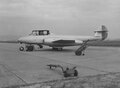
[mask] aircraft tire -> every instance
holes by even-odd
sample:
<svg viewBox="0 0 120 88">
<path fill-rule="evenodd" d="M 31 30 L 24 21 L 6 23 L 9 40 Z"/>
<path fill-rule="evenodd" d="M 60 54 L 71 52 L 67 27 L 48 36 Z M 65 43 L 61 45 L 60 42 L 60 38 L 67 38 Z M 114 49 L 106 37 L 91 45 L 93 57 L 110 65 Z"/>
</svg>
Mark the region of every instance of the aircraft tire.
<svg viewBox="0 0 120 88">
<path fill-rule="evenodd" d="M 51 49 L 58 51 L 62 51 L 64 49 L 62 48 L 54 48 L 54 47 Z"/>
<path fill-rule="evenodd" d="M 78 76 L 78 71 L 76 70 L 74 70 L 74 76 Z"/>
<path fill-rule="evenodd" d="M 82 53 L 81 51 L 77 51 L 76 53 L 75 51 L 75 55 L 79 56 L 83 54 Z"/>
<path fill-rule="evenodd" d="M 64 49 L 62 48 L 58 48 L 59 51 L 62 51 Z"/>
<path fill-rule="evenodd" d="M 34 50 L 34 46 L 27 46 L 26 49 L 27 47 L 26 51 L 33 51 Z"/>
<path fill-rule="evenodd" d="M 56 50 L 58 49 L 53 47 L 53 48 L 51 49 Z"/>
<path fill-rule="evenodd" d="M 86 54 L 83 53 L 82 55 L 84 56 Z"/>
<path fill-rule="evenodd" d="M 42 44 L 40 47 L 41 48 L 43 48 Z"/>
<path fill-rule="evenodd" d="M 20 51 L 24 51 L 24 47 L 21 46 L 19 49 Z"/>
<path fill-rule="evenodd" d="M 64 75 L 64 77 L 69 77 L 69 76 L 65 70 Z"/>
</svg>

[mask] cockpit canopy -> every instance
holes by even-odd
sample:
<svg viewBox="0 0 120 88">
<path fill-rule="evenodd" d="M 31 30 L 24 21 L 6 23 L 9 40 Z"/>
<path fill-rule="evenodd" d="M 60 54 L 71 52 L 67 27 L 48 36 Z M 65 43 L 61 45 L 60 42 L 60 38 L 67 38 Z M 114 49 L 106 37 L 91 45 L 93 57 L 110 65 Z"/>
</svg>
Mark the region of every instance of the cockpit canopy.
<svg viewBox="0 0 120 88">
<path fill-rule="evenodd" d="M 43 35 L 49 35 L 50 33 L 50 31 L 48 30 L 33 30 L 31 34 L 30 35 L 40 36 Z"/>
</svg>

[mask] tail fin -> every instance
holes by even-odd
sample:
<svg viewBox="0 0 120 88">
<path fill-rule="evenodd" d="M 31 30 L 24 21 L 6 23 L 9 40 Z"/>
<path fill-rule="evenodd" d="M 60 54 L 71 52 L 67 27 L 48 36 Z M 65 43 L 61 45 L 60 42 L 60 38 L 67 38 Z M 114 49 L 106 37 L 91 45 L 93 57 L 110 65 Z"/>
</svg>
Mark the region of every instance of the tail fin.
<svg viewBox="0 0 120 88">
<path fill-rule="evenodd" d="M 106 27 L 103 25 L 102 24 L 101 29 L 97 30 L 94 31 L 95 35 L 93 36 L 98 37 L 102 38 L 101 39 L 101 40 L 105 40 L 106 39 L 108 35 L 108 31 Z"/>
</svg>

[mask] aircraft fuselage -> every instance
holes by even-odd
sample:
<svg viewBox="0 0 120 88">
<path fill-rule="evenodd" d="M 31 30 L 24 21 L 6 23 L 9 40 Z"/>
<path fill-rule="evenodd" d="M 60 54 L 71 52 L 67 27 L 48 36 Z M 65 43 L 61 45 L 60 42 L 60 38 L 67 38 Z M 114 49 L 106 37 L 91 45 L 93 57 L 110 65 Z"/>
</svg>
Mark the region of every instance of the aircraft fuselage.
<svg viewBox="0 0 120 88">
<path fill-rule="evenodd" d="M 29 44 L 38 44 L 47 45 L 52 47 L 53 46 L 58 46 L 62 47 L 67 46 L 72 46 L 79 45 L 83 43 L 83 41 L 89 40 L 94 41 L 95 40 L 99 40 L 100 38 L 101 37 L 87 36 L 74 36 L 66 35 L 68 36 L 58 35 L 51 35 L 37 36 L 29 35 L 31 36 L 22 37 L 18 40 L 19 42 Z M 53 42 L 56 41 L 59 40 L 59 42 Z M 64 40 L 64 41 L 61 40 L 65 39 Z M 67 42 L 65 42 L 66 39 Z"/>
</svg>

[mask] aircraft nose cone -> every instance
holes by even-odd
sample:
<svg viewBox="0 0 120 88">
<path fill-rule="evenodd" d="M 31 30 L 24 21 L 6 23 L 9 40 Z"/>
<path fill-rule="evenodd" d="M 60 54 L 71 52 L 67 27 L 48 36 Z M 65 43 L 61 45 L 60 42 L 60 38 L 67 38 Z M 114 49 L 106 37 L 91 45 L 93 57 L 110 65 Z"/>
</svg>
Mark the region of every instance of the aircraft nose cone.
<svg viewBox="0 0 120 88">
<path fill-rule="evenodd" d="M 25 36 L 27 37 L 22 37 L 18 39 L 18 42 L 21 43 L 34 43 L 35 38 L 34 40 L 34 38 L 30 36 Z"/>
<path fill-rule="evenodd" d="M 29 40 L 25 37 L 22 37 L 18 39 L 18 42 L 22 43 L 23 42 L 27 42 Z"/>
<path fill-rule="evenodd" d="M 24 38 L 22 37 L 18 39 L 18 42 L 23 42 Z"/>
</svg>

